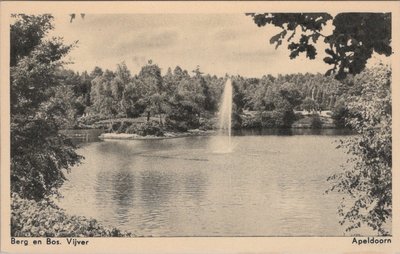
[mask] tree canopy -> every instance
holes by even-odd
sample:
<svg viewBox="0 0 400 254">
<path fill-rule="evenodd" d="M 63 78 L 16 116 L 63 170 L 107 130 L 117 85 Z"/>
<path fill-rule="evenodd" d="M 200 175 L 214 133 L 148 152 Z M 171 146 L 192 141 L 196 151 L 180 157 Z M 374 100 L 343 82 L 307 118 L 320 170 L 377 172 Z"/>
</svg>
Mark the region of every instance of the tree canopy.
<svg viewBox="0 0 400 254">
<path fill-rule="evenodd" d="M 391 41 L 391 13 L 340 13 L 335 16 L 325 13 L 248 13 L 247 15 L 251 16 L 256 24 L 261 27 L 270 24 L 282 29 L 281 32 L 271 37 L 270 43 L 276 45 L 276 48 L 282 45 L 284 39 L 287 39 L 291 59 L 296 58 L 301 53 L 305 53 L 307 58 L 314 59 L 317 54 L 316 45 L 317 41 L 322 37 L 328 47 L 324 51 L 329 55 L 322 60 L 329 65 L 334 65 L 325 73 L 328 75 L 335 73 L 337 79 L 344 79 L 347 74 L 358 74 L 366 67 L 367 60 L 371 58 L 373 52 L 383 55 L 388 56 L 392 54 Z M 323 28 L 327 25 L 330 20 L 334 28 L 331 34 L 327 35 L 323 34 Z M 297 37 L 299 41 L 294 41 Z"/>
<path fill-rule="evenodd" d="M 60 121 L 66 114 L 65 98 L 60 99 L 55 96 L 58 90 L 63 87 L 63 80 L 59 74 L 63 64 L 62 59 L 74 45 L 64 45 L 60 38 L 46 39 L 45 35 L 53 28 L 52 23 L 53 17 L 49 15 L 30 16 L 26 15 L 14 15 L 15 22 L 11 26 L 11 46 L 10 79 L 11 107 L 11 191 L 18 193 L 21 197 L 38 200 L 53 194 L 58 194 L 57 190 L 65 180 L 64 172 L 80 160 L 80 156 L 76 154 L 72 143 L 58 132 Z"/>
</svg>

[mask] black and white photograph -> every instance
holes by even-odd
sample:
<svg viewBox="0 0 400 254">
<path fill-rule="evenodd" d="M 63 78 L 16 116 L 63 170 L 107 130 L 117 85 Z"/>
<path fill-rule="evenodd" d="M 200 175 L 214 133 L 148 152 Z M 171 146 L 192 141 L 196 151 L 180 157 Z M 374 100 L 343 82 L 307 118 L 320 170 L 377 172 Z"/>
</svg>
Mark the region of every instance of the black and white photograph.
<svg viewBox="0 0 400 254">
<path fill-rule="evenodd" d="M 392 231 L 392 33 L 392 12 L 327 11 L 271 12 L 266 8 L 238 13 L 155 13 L 40 12 L 9 13 L 9 130 L 9 173 L 9 181 L 10 211 L 9 222 L 2 221 L 14 239 L 35 237 L 52 239 L 70 237 L 75 239 L 94 237 L 110 238 L 227 237 L 321 237 L 392 237 Z"/>
</svg>

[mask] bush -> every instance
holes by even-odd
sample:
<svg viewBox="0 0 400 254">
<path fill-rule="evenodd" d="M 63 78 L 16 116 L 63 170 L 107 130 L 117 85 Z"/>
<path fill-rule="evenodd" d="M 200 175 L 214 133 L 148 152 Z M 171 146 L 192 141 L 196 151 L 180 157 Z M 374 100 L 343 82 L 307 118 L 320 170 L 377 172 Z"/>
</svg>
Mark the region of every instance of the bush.
<svg viewBox="0 0 400 254">
<path fill-rule="evenodd" d="M 303 118 L 304 118 L 303 114 L 298 112 L 296 113 L 295 114 L 295 120 L 297 121 Z"/>
<path fill-rule="evenodd" d="M 91 114 L 93 115 L 88 115 L 80 117 L 78 120 L 79 123 L 86 125 L 90 125 L 94 124 L 99 121 L 106 119 L 108 119 L 109 118 L 105 116 L 101 116 L 97 114 Z"/>
<path fill-rule="evenodd" d="M 234 112 L 232 115 L 232 128 L 235 129 L 240 129 L 242 125 L 243 121 L 239 113 Z"/>
<path fill-rule="evenodd" d="M 158 122 L 150 121 L 140 125 L 139 131 L 138 134 L 144 136 L 150 135 L 159 136 L 164 136 L 164 132 L 162 128 L 160 126 Z"/>
<path fill-rule="evenodd" d="M 200 128 L 201 124 L 198 118 L 199 117 L 192 117 L 189 119 L 180 119 L 176 117 L 173 117 L 167 116 L 165 120 L 165 123 L 168 128 L 175 131 L 184 132 L 188 130 L 189 129 L 195 129 Z"/>
<path fill-rule="evenodd" d="M 137 124 L 133 124 L 128 127 L 125 132 L 131 134 L 136 134 L 142 136 L 152 135 L 155 136 L 164 136 L 164 131 L 160 126 L 158 122 L 154 121 L 149 121 L 149 122 Z"/>
<path fill-rule="evenodd" d="M 189 128 L 187 122 L 183 121 L 178 121 L 170 120 L 166 123 L 168 124 L 168 128 L 173 129 L 171 130 L 182 132 L 186 132 Z"/>
<path fill-rule="evenodd" d="M 66 214 L 65 211 L 49 200 L 42 200 L 38 202 L 21 198 L 17 194 L 13 194 L 11 200 L 11 236 L 14 237 L 132 237 L 136 235 L 128 232 L 124 232 L 116 228 L 111 228 L 103 226 L 94 219 L 90 219 L 80 216 L 71 216 Z"/>
<path fill-rule="evenodd" d="M 242 127 L 245 128 L 285 128 L 290 127 L 296 118 L 293 111 L 283 111 L 276 110 L 272 111 L 263 111 L 262 113 L 258 113 L 252 117 L 246 116 L 242 118 Z"/>
<path fill-rule="evenodd" d="M 132 125 L 132 123 L 126 122 L 121 122 L 121 123 L 118 128 L 116 132 L 117 133 L 126 133 L 128 128 Z"/>
<path fill-rule="evenodd" d="M 137 124 L 132 124 L 126 129 L 126 133 L 131 134 L 137 134 L 138 130 Z"/>
<path fill-rule="evenodd" d="M 257 114 L 257 115 L 253 117 L 254 116 L 248 116 L 242 117 L 242 128 L 260 128 L 262 127 L 262 123 L 261 118 L 259 114 Z"/>
<path fill-rule="evenodd" d="M 334 122 L 334 123 L 338 128 L 342 128 L 349 127 L 347 124 L 346 120 L 347 118 L 351 118 L 351 115 L 348 108 L 347 107 L 345 102 L 344 99 L 342 99 L 338 101 L 332 111 L 332 118 Z"/>
<path fill-rule="evenodd" d="M 311 122 L 311 128 L 314 129 L 321 129 L 322 127 L 322 125 L 323 123 L 318 115 L 313 115 Z"/>
<path fill-rule="evenodd" d="M 216 128 L 216 126 L 215 119 L 201 118 L 200 121 L 200 125 L 199 129 L 202 130 L 206 131 L 207 130 L 212 130 Z"/>
<path fill-rule="evenodd" d="M 277 123 L 276 122 L 277 118 L 276 111 L 263 111 L 261 115 L 261 121 L 262 127 L 273 128 L 277 127 Z"/>
</svg>

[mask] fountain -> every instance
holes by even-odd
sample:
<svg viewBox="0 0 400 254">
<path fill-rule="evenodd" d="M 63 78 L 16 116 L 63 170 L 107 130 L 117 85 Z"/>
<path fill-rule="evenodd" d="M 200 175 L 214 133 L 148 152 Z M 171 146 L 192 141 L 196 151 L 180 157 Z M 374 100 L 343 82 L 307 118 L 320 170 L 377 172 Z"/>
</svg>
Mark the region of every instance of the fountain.
<svg viewBox="0 0 400 254">
<path fill-rule="evenodd" d="M 216 152 L 221 153 L 225 153 L 232 152 L 231 134 L 232 124 L 232 109 L 233 91 L 231 79 L 227 79 L 222 96 L 221 103 L 219 111 L 219 135 L 221 138 L 220 142 L 218 142 L 218 146 Z"/>
<path fill-rule="evenodd" d="M 232 83 L 230 79 L 228 79 L 225 84 L 224 90 L 222 96 L 222 101 L 219 112 L 219 128 L 221 131 L 226 130 L 228 131 L 228 137 L 232 136 L 231 135 L 232 115 L 232 92 L 233 94 L 232 87 Z"/>
</svg>

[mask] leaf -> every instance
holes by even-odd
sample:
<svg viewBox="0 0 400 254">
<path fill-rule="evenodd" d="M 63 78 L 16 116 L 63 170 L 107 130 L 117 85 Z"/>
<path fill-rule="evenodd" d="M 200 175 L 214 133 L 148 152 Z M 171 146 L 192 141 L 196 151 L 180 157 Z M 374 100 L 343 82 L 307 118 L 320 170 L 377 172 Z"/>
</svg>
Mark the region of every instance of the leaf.
<svg viewBox="0 0 400 254">
<path fill-rule="evenodd" d="M 271 37 L 270 40 L 270 44 L 274 44 L 274 43 L 278 42 L 279 38 L 280 40 L 281 34 L 280 32 L 279 34 L 277 34 Z"/>
<path fill-rule="evenodd" d="M 271 36 L 270 43 L 271 44 L 277 43 L 276 44 L 275 50 L 276 49 L 282 44 L 282 39 L 286 36 L 287 32 L 286 30 L 283 30 L 281 33 L 277 34 L 272 37 Z"/>
<path fill-rule="evenodd" d="M 330 55 L 335 56 L 336 55 L 334 51 L 331 49 L 327 48 L 326 50 L 325 48 L 325 52 Z"/>
<path fill-rule="evenodd" d="M 335 60 L 333 58 L 329 57 L 325 57 L 323 60 L 325 63 L 330 64 L 330 65 L 335 63 Z"/>
<path fill-rule="evenodd" d="M 314 33 L 311 37 L 314 43 L 316 43 L 320 35 L 318 33 Z"/>
<path fill-rule="evenodd" d="M 296 58 L 299 54 L 300 53 L 299 50 L 294 50 L 290 53 L 290 57 L 289 55 L 290 59 L 292 59 Z"/>
<path fill-rule="evenodd" d="M 282 44 L 282 40 L 279 40 L 276 44 L 275 49 L 276 49 Z"/>
<path fill-rule="evenodd" d="M 309 44 L 306 48 L 306 57 L 308 57 L 310 59 L 315 59 L 316 54 L 317 56 L 316 49 L 314 46 L 310 45 Z"/>
</svg>

